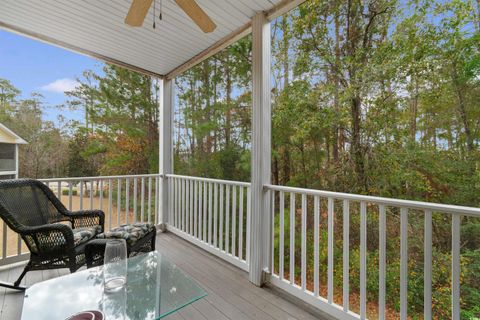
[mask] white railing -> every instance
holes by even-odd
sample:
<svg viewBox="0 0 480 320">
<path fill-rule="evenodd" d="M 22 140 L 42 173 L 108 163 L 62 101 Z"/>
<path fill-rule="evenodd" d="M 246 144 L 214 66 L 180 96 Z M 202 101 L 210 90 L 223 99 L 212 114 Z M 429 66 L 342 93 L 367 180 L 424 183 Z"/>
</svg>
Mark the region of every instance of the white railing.
<svg viewBox="0 0 480 320">
<path fill-rule="evenodd" d="M 451 291 L 451 319 L 460 319 L 461 221 L 466 216 L 480 218 L 480 209 L 467 207 L 332 192 L 272 185 L 264 185 L 264 191 L 270 195 L 272 226 L 270 280 L 272 284 L 340 319 L 367 319 L 367 271 L 371 274 L 372 269 L 378 274 L 378 317 L 385 320 L 388 316 L 386 299 L 387 241 L 388 230 L 394 229 L 399 243 L 399 291 L 400 319 L 408 319 L 409 239 L 417 235 L 410 229 L 409 220 L 422 221 L 422 229 L 424 278 L 423 311 L 425 319 L 432 319 L 432 253 L 434 246 L 432 239 L 432 217 L 438 217 L 445 223 L 445 218 L 451 220 Z M 251 192 L 250 183 L 185 176 L 152 174 L 143 175 L 43 179 L 42 181 L 54 191 L 69 210 L 100 209 L 106 213 L 105 228 L 110 229 L 124 223 L 141 222 L 158 223 L 160 182 L 162 178 L 168 180 L 168 230 L 248 272 L 250 251 L 250 210 Z M 27 259 L 27 251 L 20 238 L 3 224 L 2 233 L 2 254 L 0 258 L 0 266 Z M 368 263 L 367 258 L 373 242 L 378 253 L 378 263 Z M 359 267 L 358 284 L 352 285 L 351 267 L 353 262 Z M 352 249 L 358 249 L 358 260 L 352 261 L 350 257 Z M 358 240 L 358 247 L 353 248 L 350 243 L 353 236 Z M 321 265 L 320 252 L 326 253 L 325 266 Z M 336 282 L 333 276 L 338 273 L 342 274 L 341 281 Z M 352 293 L 359 297 L 358 302 L 352 303 Z M 341 245 L 336 248 L 336 238 L 341 240 Z"/>
<path fill-rule="evenodd" d="M 159 195 L 159 184 L 162 176 L 158 174 L 148 174 L 144 175 L 133 175 L 86 177 L 41 179 L 57 196 L 69 210 L 101 209 L 105 214 L 105 228 L 108 230 L 123 224 L 138 222 L 158 223 Z M 18 234 L 14 233 L 4 222 L 1 232 L 2 246 L 2 254 L 0 258 L 0 266 L 28 259 L 28 250 Z"/>
<path fill-rule="evenodd" d="M 169 190 L 169 207 L 168 230 L 188 240 L 206 250 L 245 270 L 248 270 L 249 257 L 250 221 L 250 183 L 175 175 L 167 175 Z"/>
<path fill-rule="evenodd" d="M 480 217 L 480 209 L 474 208 L 340 193 L 271 185 L 266 185 L 272 200 L 272 211 L 273 231 L 276 227 L 279 232 L 272 232 L 272 244 L 277 240 L 278 247 L 272 246 L 271 283 L 340 319 L 367 319 L 367 268 L 377 268 L 379 280 L 378 295 L 378 319 L 386 319 L 386 259 L 387 219 L 399 219 L 400 259 L 400 294 L 398 298 L 400 303 L 400 319 L 407 319 L 408 263 L 408 238 L 415 235 L 409 231 L 409 217 L 423 220 L 424 262 L 424 299 L 423 303 L 425 319 L 432 319 L 432 214 L 451 217 L 451 319 L 460 319 L 460 229 L 462 216 Z M 354 312 L 349 304 L 351 295 L 350 280 L 350 264 L 350 237 L 355 231 L 359 238 L 359 262 L 359 308 Z M 372 216 L 378 217 L 378 233 L 373 238 L 378 237 L 378 264 L 367 264 L 367 248 L 368 230 L 371 226 Z M 327 231 L 326 247 L 327 258 L 326 284 L 319 281 L 321 276 L 319 261 L 320 246 L 325 245 L 320 236 L 320 228 Z M 335 270 L 342 273 L 342 287 L 334 284 L 334 259 L 341 256 L 342 270 Z M 341 252 L 334 253 L 335 237 L 343 238 Z M 360 230 L 352 230 L 350 222 L 351 215 L 356 213 L 357 225 Z M 308 236 L 313 230 L 313 249 L 307 253 L 307 248 L 312 248 L 312 243 L 308 243 Z M 307 257 L 313 253 L 313 266 L 308 265 Z M 313 269 L 313 279 L 307 280 L 308 272 Z M 341 229 L 334 233 L 336 223 L 341 224 Z M 336 221 L 335 215 L 342 215 L 342 220 Z M 300 253 L 300 261 L 295 261 L 296 254 Z M 340 292 L 339 297 L 334 295 L 335 288 Z M 287 241 L 289 253 L 285 251 Z M 367 230 L 367 218 L 370 226 Z M 300 236 L 300 243 L 295 243 Z M 295 276 L 291 276 L 292 269 Z"/>
</svg>

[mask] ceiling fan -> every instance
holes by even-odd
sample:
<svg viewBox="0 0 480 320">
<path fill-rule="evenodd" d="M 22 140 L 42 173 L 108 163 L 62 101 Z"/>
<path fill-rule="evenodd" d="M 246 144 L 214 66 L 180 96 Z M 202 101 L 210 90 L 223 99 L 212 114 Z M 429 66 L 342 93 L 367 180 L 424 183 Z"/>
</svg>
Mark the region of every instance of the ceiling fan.
<svg viewBox="0 0 480 320">
<path fill-rule="evenodd" d="M 212 20 L 202 9 L 194 0 L 175 0 L 178 6 L 198 25 L 203 32 L 208 33 L 212 32 L 216 29 L 216 24 Z M 134 27 L 138 27 L 142 26 L 144 20 L 154 0 L 133 0 L 128 13 L 125 19 L 126 24 Z"/>
</svg>

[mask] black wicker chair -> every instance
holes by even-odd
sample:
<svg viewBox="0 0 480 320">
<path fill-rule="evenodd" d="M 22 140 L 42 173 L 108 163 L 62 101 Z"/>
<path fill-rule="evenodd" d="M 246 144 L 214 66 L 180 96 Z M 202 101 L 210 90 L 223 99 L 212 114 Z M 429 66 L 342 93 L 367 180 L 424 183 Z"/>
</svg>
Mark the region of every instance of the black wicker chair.
<svg viewBox="0 0 480 320">
<path fill-rule="evenodd" d="M 21 179 L 17 180 L 8 180 L 0 181 L 0 216 L 8 226 L 22 237 L 30 252 L 30 259 L 19 278 L 13 284 L 0 283 L 0 286 L 21 290 L 26 289 L 18 285 L 28 271 L 62 268 L 69 268 L 72 273 L 85 264 L 85 256 L 84 252 L 86 243 L 104 230 L 104 213 L 99 210 L 88 210 L 72 212 L 67 209 L 47 186 L 40 181 L 28 179 Z"/>
</svg>

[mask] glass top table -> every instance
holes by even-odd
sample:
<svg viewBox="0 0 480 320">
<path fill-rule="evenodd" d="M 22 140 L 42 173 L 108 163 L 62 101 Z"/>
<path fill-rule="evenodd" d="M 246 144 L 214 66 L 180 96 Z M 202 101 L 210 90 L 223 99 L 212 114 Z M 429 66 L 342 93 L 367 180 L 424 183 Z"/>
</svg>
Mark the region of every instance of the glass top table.
<svg viewBox="0 0 480 320">
<path fill-rule="evenodd" d="M 22 313 L 22 320 L 63 320 L 79 312 L 91 310 L 98 310 L 104 313 L 106 320 L 160 319 L 208 295 L 198 284 L 174 264 L 170 262 L 158 252 L 155 251 L 128 259 L 127 285 L 119 291 L 112 293 L 104 291 L 103 266 L 88 269 L 64 276 L 35 284 L 26 290 Z"/>
</svg>

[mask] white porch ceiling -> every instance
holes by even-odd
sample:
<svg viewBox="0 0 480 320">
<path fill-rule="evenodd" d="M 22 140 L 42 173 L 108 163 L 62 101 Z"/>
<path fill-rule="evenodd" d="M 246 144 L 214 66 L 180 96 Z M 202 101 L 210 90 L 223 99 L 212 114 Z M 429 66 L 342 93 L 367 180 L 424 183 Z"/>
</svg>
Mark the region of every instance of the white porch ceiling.
<svg viewBox="0 0 480 320">
<path fill-rule="evenodd" d="M 123 24 L 131 2 L 130 0 L 85 0 L 81 1 L 63 0 L 0 0 L 0 27 L 23 34 L 63 47 L 101 59 L 154 74 L 165 75 L 213 45 L 247 25 L 256 12 L 272 10 L 282 0 L 195 0 L 217 25 L 216 30 L 209 34 L 203 33 L 183 11 L 171 0 L 163 0 L 163 21 L 156 21 L 156 29 L 152 29 L 153 21 L 153 4 L 142 28 L 134 28 Z M 157 0 L 157 17 L 159 12 L 160 0 Z"/>
</svg>

